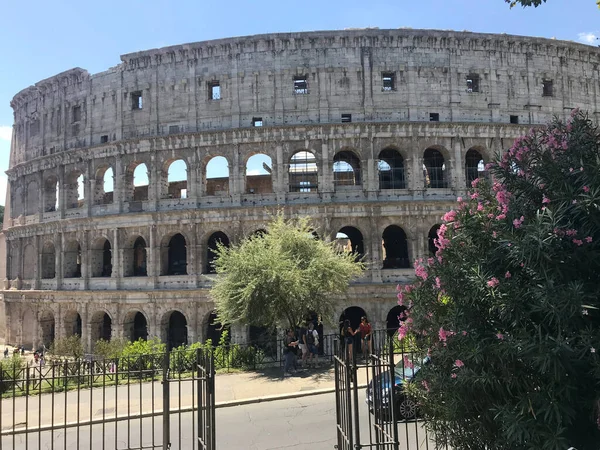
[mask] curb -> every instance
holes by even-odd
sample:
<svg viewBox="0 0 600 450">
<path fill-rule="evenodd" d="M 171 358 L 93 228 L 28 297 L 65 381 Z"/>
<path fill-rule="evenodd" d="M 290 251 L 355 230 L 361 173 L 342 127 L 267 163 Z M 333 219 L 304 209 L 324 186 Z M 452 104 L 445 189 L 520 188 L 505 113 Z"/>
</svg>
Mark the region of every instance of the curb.
<svg viewBox="0 0 600 450">
<path fill-rule="evenodd" d="M 297 392 L 285 394 L 274 395 L 259 397 L 220 402 L 216 403 L 215 408 L 223 408 L 253 404 L 276 401 L 280 400 L 284 400 L 327 394 L 335 392 L 335 388 L 325 388 L 317 390 Z M 358 386 L 358 389 L 367 388 L 366 384 Z"/>
</svg>

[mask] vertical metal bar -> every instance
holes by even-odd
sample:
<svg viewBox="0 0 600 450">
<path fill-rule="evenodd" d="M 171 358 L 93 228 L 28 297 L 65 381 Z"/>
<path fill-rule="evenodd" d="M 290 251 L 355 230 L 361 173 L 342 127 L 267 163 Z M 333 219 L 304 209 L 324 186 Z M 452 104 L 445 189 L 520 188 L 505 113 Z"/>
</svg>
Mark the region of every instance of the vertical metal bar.
<svg viewBox="0 0 600 450">
<path fill-rule="evenodd" d="M 390 402 L 390 416 L 392 432 L 393 446 L 393 450 L 398 450 L 399 448 L 398 428 L 396 419 L 395 408 L 396 403 L 395 394 L 395 375 L 394 346 L 393 335 L 388 337 L 389 355 L 388 354 L 389 361 L 390 385 L 390 395 L 391 393 Z"/>
<path fill-rule="evenodd" d="M 65 360 L 64 365 L 64 415 L 63 424 L 64 428 L 63 433 L 63 444 L 64 442 L 63 448 L 67 450 L 67 426 L 66 428 L 67 423 L 68 411 L 67 413 L 68 407 L 67 399 L 68 383 L 69 380 L 68 375 L 68 362 L 69 361 Z"/>
<path fill-rule="evenodd" d="M 2 420 L 3 414 L 3 402 L 1 396 L 0 397 L 0 430 L 4 429 L 3 418 Z M 0 366 L 0 385 L 4 384 L 3 383 L 4 374 L 2 366 Z M 4 449 L 3 448 L 3 440 L 1 434 L 0 436 L 0 450 Z M 41 408 L 40 410 L 39 409 L 41 415 Z M 38 449 L 40 448 L 38 445 Z"/>
<path fill-rule="evenodd" d="M 356 359 L 353 354 L 351 365 L 351 372 L 352 376 L 351 380 L 354 400 L 354 415 L 356 439 L 355 438 L 356 445 L 361 446 L 360 431 L 359 404 L 358 397 L 358 391 L 357 372 Z M 355 345 L 352 349 L 354 350 Z"/>
<path fill-rule="evenodd" d="M 25 446 L 26 450 L 28 449 L 28 431 L 29 427 L 28 420 L 28 414 L 29 406 L 28 402 L 29 396 L 29 384 L 30 372 L 28 367 L 26 371 L 25 381 L 26 385 L 25 386 L 25 410 L 26 408 L 25 415 Z"/>
<path fill-rule="evenodd" d="M 39 376 L 38 397 L 38 429 L 37 433 L 38 437 L 38 449 L 42 449 L 41 440 L 42 432 L 40 431 L 41 427 L 42 419 L 42 378 L 42 372 L 40 369 Z"/>
<path fill-rule="evenodd" d="M 143 371 L 145 367 L 145 355 L 141 355 L 140 358 L 139 388 L 140 404 L 139 412 L 140 416 L 139 431 L 139 439 L 140 443 L 139 444 L 140 448 L 143 448 L 143 420 L 142 416 L 143 412 L 143 395 L 142 391 L 143 377 Z"/>
<path fill-rule="evenodd" d="M 114 362 L 119 360 L 115 360 L 110 363 L 111 371 L 114 363 L 115 367 L 114 377 L 115 385 L 115 418 L 119 417 L 118 416 L 118 396 L 119 374 L 119 365 Z M 119 422 L 115 421 L 115 435 L 114 448 L 117 449 L 118 447 L 118 423 Z M 104 377 L 106 377 L 106 365 L 104 371 Z"/>
<path fill-rule="evenodd" d="M 163 441 L 162 446 L 163 450 L 169 450 L 170 446 L 170 417 L 169 413 L 170 408 L 169 385 L 168 379 L 169 373 L 169 366 L 170 362 L 169 357 L 169 353 L 168 351 L 164 353 L 163 362 L 163 432 Z"/>
<path fill-rule="evenodd" d="M 152 412 L 151 422 L 152 424 L 152 448 L 156 448 L 155 435 L 156 431 L 155 422 L 155 415 L 154 417 L 155 409 L 155 391 L 156 375 L 155 377 L 156 371 L 156 359 L 155 355 L 152 355 L 151 360 L 151 386 L 152 406 L 151 404 Z"/>
<path fill-rule="evenodd" d="M 215 378 L 214 357 L 214 353 L 210 350 L 208 356 L 209 377 L 209 381 L 208 385 L 210 394 L 210 405 L 211 425 L 210 429 L 211 435 L 211 445 L 210 450 L 216 450 L 216 422 L 215 399 Z"/>
<path fill-rule="evenodd" d="M 196 352 L 196 359 L 197 381 L 198 386 L 197 390 L 198 400 L 197 398 L 198 408 L 197 426 L 198 432 L 198 440 L 200 450 L 204 447 L 204 425 L 203 421 L 204 405 L 204 395 L 202 379 L 203 375 L 202 365 L 201 364 L 202 351 L 199 347 Z"/>
<path fill-rule="evenodd" d="M 130 373 L 131 373 L 130 369 L 131 363 L 131 357 L 129 358 L 124 358 L 120 361 L 127 360 L 128 365 L 126 373 L 127 377 L 127 436 L 128 448 L 131 448 L 131 390 Z"/>
<path fill-rule="evenodd" d="M 77 362 L 77 417 L 77 423 L 80 423 L 80 400 L 81 382 L 80 384 L 81 378 L 81 363 L 78 359 Z M 80 428 L 81 427 L 77 426 L 76 435 L 76 443 L 78 450 L 80 447 Z M 90 434 L 91 432 L 91 426 L 90 424 Z M 91 421 L 91 416 L 90 419 Z"/>
<path fill-rule="evenodd" d="M 349 448 L 354 448 L 354 443 L 353 422 L 351 413 L 352 401 L 351 376 L 351 368 L 349 359 L 348 354 L 347 346 L 345 346 L 343 351 L 344 357 L 343 361 L 344 363 L 344 375 L 345 393 L 346 397 L 345 399 L 346 405 L 345 409 L 348 417 L 346 418 L 347 426 L 347 434 L 349 442 Z M 359 440 L 355 443 L 359 446 Z"/>
<path fill-rule="evenodd" d="M 51 450 L 54 450 L 54 407 L 55 385 L 55 370 L 56 366 L 57 365 L 53 364 L 52 369 L 52 375 L 51 398 L 51 430 L 50 434 L 51 440 Z"/>
</svg>

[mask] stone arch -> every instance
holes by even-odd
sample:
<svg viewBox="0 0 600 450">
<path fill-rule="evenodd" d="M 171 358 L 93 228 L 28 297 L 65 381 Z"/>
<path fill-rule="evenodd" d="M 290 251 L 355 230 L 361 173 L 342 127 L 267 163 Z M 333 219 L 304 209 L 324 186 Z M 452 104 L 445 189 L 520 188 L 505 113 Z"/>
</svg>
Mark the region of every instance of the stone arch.
<svg viewBox="0 0 600 450">
<path fill-rule="evenodd" d="M 91 277 L 111 277 L 113 268 L 112 259 L 112 246 L 108 238 L 102 236 L 93 241 L 90 250 L 90 273 Z"/>
<path fill-rule="evenodd" d="M 390 309 L 387 315 L 386 320 L 386 327 L 388 334 L 392 335 L 398 332 L 400 326 L 400 322 L 404 321 L 406 317 L 403 316 L 407 309 L 406 306 L 397 305 Z"/>
<path fill-rule="evenodd" d="M 27 189 L 26 208 L 25 215 L 31 215 L 39 213 L 39 186 L 37 181 L 33 180 L 27 184 Z"/>
<path fill-rule="evenodd" d="M 302 150 L 294 153 L 291 157 L 290 160 L 288 172 L 289 178 L 289 191 L 306 193 L 318 191 L 318 169 L 317 160 L 314 154 L 310 151 L 306 150 Z"/>
<path fill-rule="evenodd" d="M 379 154 L 378 158 L 379 190 L 398 189 L 406 189 L 406 176 L 404 164 L 404 159 L 401 153 L 393 147 L 386 147 Z"/>
<path fill-rule="evenodd" d="M 123 317 L 123 330 L 124 336 L 128 341 L 134 342 L 140 339 L 146 341 L 148 338 L 149 333 L 148 324 L 148 320 L 145 314 L 139 310 L 131 310 Z"/>
<path fill-rule="evenodd" d="M 13 188 L 11 185 L 11 217 L 15 218 L 20 216 L 25 213 L 25 206 L 24 189 L 21 185 L 17 185 Z"/>
<path fill-rule="evenodd" d="M 36 252 L 32 244 L 27 244 L 23 250 L 23 266 L 22 275 L 23 279 L 31 279 L 35 278 L 35 273 L 37 265 L 36 261 L 37 257 Z"/>
<path fill-rule="evenodd" d="M 55 338 L 55 319 L 54 314 L 50 309 L 45 309 L 39 313 L 38 318 L 39 327 L 40 331 L 41 344 L 49 348 Z"/>
<path fill-rule="evenodd" d="M 81 276 L 82 253 L 80 243 L 76 240 L 69 240 L 65 245 L 63 252 L 63 274 L 64 278 L 80 278 Z"/>
<path fill-rule="evenodd" d="M 342 331 L 345 320 L 349 320 L 351 328 L 354 330 L 358 329 L 361 321 L 361 317 L 367 316 L 366 311 L 362 307 L 356 306 L 351 306 L 344 309 L 339 319 L 339 326 Z"/>
<path fill-rule="evenodd" d="M 54 243 L 51 241 L 47 241 L 43 244 L 42 251 L 42 256 L 41 279 L 51 279 L 55 278 L 56 274 L 56 256 Z"/>
<path fill-rule="evenodd" d="M 83 206 L 85 201 L 84 177 L 82 172 L 77 170 L 73 170 L 65 177 L 65 187 L 64 185 L 66 207 L 69 209 L 79 208 Z"/>
<path fill-rule="evenodd" d="M 135 161 L 129 164 L 125 172 L 125 180 L 123 188 L 124 190 L 124 197 L 125 201 L 147 201 L 149 197 L 150 172 L 146 163 L 139 161 Z"/>
<path fill-rule="evenodd" d="M 229 167 L 230 167 L 228 159 L 225 156 L 217 155 L 212 157 L 206 162 L 205 171 L 205 191 L 207 196 L 218 196 L 229 195 L 229 182 L 230 172 Z"/>
<path fill-rule="evenodd" d="M 145 239 L 142 236 L 136 235 L 127 240 L 127 246 L 123 251 L 123 272 L 125 277 L 138 276 L 147 276 L 147 244 Z"/>
<path fill-rule="evenodd" d="M 82 337 L 82 320 L 80 315 L 77 310 L 68 310 L 65 315 L 63 320 L 64 324 L 65 337 L 74 336 Z"/>
<path fill-rule="evenodd" d="M 164 237 L 161 244 L 161 275 L 187 275 L 187 241 L 182 233 L 174 233 Z"/>
<path fill-rule="evenodd" d="M 438 248 L 436 244 L 436 240 L 438 239 L 437 233 L 440 227 L 440 224 L 435 224 L 437 225 L 432 226 L 428 233 L 428 248 L 429 252 L 432 256 L 436 254 L 438 250 Z"/>
<path fill-rule="evenodd" d="M 467 152 L 465 156 L 465 171 L 466 187 L 471 189 L 471 183 L 476 179 L 484 176 L 485 170 L 485 164 L 484 159 L 482 154 L 479 150 L 475 148 L 470 148 Z"/>
<path fill-rule="evenodd" d="M 188 344 L 188 321 L 186 315 L 182 312 L 178 310 L 171 310 L 163 315 L 161 322 L 161 326 L 165 342 L 169 351 L 180 346 Z"/>
<path fill-rule="evenodd" d="M 333 177 L 334 187 L 337 188 L 343 186 L 358 186 L 362 185 L 361 163 L 359 158 L 353 150 L 341 150 L 334 155 L 332 168 L 333 172 Z"/>
<path fill-rule="evenodd" d="M 337 232 L 336 237 L 336 241 L 341 249 L 348 250 L 357 254 L 359 259 L 363 258 L 365 254 L 365 248 L 363 235 L 359 229 L 355 227 L 349 226 L 344 226 Z"/>
<path fill-rule="evenodd" d="M 210 235 L 207 241 L 206 273 L 208 274 L 215 273 L 214 262 L 216 258 L 216 254 L 217 244 L 219 242 L 226 247 L 230 247 L 230 241 L 227 235 L 221 231 L 217 231 Z"/>
<path fill-rule="evenodd" d="M 206 340 L 211 340 L 213 346 L 217 346 L 219 344 L 223 334 L 226 330 L 228 334 L 226 342 L 228 344 L 231 339 L 231 331 L 229 326 L 224 326 L 219 322 L 217 320 L 217 316 L 216 311 L 212 311 L 207 317 L 206 322 Z"/>
<path fill-rule="evenodd" d="M 114 190 L 114 172 L 112 167 L 106 163 L 97 168 L 94 179 L 95 179 L 93 196 L 95 205 L 113 204 Z"/>
<path fill-rule="evenodd" d="M 51 175 L 46 178 L 44 185 L 44 194 L 43 192 L 44 203 L 43 212 L 53 212 L 58 210 L 59 202 L 58 203 L 59 193 L 59 186 L 58 179 L 55 175 Z"/>
<path fill-rule="evenodd" d="M 246 163 L 245 178 L 246 194 L 259 194 L 272 193 L 273 191 L 272 174 L 273 166 L 271 157 L 262 153 L 256 153 L 248 158 Z"/>
<path fill-rule="evenodd" d="M 423 154 L 423 161 L 422 168 L 423 166 L 424 184 L 425 188 L 432 188 L 434 189 L 447 188 L 449 176 L 448 163 L 441 149 L 434 147 L 428 147 Z"/>
<path fill-rule="evenodd" d="M 383 269 L 404 268 L 409 268 L 410 264 L 408 248 L 408 241 L 405 231 L 400 227 L 396 225 L 389 225 L 384 231 L 382 237 L 382 243 Z"/>
<path fill-rule="evenodd" d="M 104 310 L 97 310 L 92 314 L 90 322 L 90 326 L 92 347 L 94 347 L 98 340 L 110 341 L 112 337 L 112 317 Z"/>
<path fill-rule="evenodd" d="M 167 182 L 161 183 L 161 198 L 170 198 L 179 199 L 188 197 L 188 187 L 189 167 L 187 161 L 182 158 L 177 159 L 169 159 L 164 163 L 162 173 Z"/>
</svg>

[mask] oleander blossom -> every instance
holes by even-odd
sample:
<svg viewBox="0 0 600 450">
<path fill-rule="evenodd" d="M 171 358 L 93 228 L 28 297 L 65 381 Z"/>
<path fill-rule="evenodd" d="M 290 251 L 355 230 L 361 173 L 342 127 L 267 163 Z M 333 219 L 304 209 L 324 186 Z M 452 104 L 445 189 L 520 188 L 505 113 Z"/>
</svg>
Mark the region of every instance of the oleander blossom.
<svg viewBox="0 0 600 450">
<path fill-rule="evenodd" d="M 454 222 L 455 219 L 457 214 L 455 210 L 451 210 L 444 214 L 444 215 L 442 218 L 443 221 L 447 223 Z"/>
<path fill-rule="evenodd" d="M 454 364 L 457 368 L 461 368 L 464 367 L 464 364 L 462 360 L 457 359 Z"/>
<path fill-rule="evenodd" d="M 493 288 L 499 285 L 499 281 L 496 277 L 492 277 L 487 283 L 487 286 L 491 288 Z"/>
<path fill-rule="evenodd" d="M 507 271 L 505 274 L 505 278 L 508 279 L 512 277 L 511 273 L 509 272 L 511 271 Z"/>
<path fill-rule="evenodd" d="M 430 389 L 427 381 L 425 380 L 424 379 L 421 383 L 421 384 L 425 390 L 429 393 L 430 391 Z"/>
<path fill-rule="evenodd" d="M 504 340 L 504 335 L 501 333 L 497 333 L 496 336 L 498 340 Z"/>
<path fill-rule="evenodd" d="M 428 276 L 428 274 L 425 268 L 422 264 L 418 263 L 417 262 L 415 269 L 415 275 L 423 280 L 423 281 L 427 280 Z"/>
<path fill-rule="evenodd" d="M 525 219 L 524 220 L 524 216 L 522 216 L 518 219 L 514 219 L 513 222 L 514 227 L 517 229 L 521 228 L 522 224 Z"/>
</svg>

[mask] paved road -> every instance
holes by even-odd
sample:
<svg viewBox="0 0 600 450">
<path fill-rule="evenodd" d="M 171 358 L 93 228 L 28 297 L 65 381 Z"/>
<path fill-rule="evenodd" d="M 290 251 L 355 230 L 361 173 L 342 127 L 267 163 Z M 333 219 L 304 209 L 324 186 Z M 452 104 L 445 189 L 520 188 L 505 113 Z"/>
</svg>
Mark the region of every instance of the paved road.
<svg viewBox="0 0 600 450">
<path fill-rule="evenodd" d="M 226 408 L 217 410 L 217 449 L 222 450 L 267 450 L 284 449 L 306 450 L 333 449 L 336 441 L 335 399 L 333 393 L 315 396 Z M 13 439 L 8 437 L 2 439 L 2 450 L 76 449 L 89 450 L 105 449 L 110 450 L 140 448 L 140 441 L 145 448 L 162 448 L 162 421 L 158 417 L 153 424 L 152 419 L 143 419 L 140 427 L 140 420 L 119 423 L 116 428 L 118 433 L 115 437 L 115 424 L 95 425 L 90 438 L 90 427 L 82 428 L 78 433 L 76 429 L 71 429 L 55 431 L 53 436 L 48 432 L 30 434 L 27 446 L 23 436 Z M 190 412 L 171 418 L 171 450 L 196 450 L 193 439 L 195 419 Z M 410 450 L 424 447 L 424 432 L 418 424 L 400 424 L 401 448 Z M 361 433 L 366 440 L 369 434 L 368 411 L 361 403 Z M 430 442 L 428 448 L 434 448 Z"/>
</svg>

